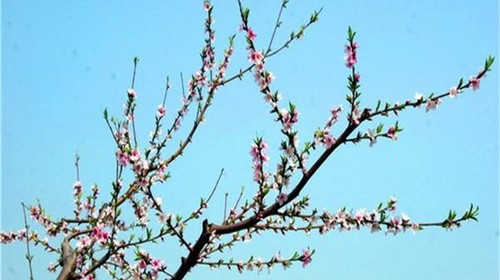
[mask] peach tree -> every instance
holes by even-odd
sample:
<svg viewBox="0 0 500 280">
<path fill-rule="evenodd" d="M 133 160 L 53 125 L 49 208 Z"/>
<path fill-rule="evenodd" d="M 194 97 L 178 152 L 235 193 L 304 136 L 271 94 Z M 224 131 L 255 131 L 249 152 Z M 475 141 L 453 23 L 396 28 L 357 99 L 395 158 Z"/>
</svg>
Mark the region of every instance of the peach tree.
<svg viewBox="0 0 500 280">
<path fill-rule="evenodd" d="M 28 265 L 31 271 L 33 256 L 30 252 L 30 245 L 39 246 L 54 255 L 54 262 L 47 268 L 57 274 L 57 279 L 182 279 L 197 266 L 232 269 L 242 272 L 250 270 L 269 270 L 276 266 L 288 267 L 296 263 L 305 267 L 314 259 L 315 248 L 305 247 L 290 255 L 283 255 L 279 252 L 266 258 L 252 255 L 244 259 L 233 259 L 227 253 L 242 242 L 248 242 L 254 236 L 272 232 L 285 235 L 290 232 L 315 233 L 324 234 L 335 231 L 351 231 L 363 229 L 394 235 L 406 232 L 418 232 L 428 227 L 455 228 L 467 221 L 478 219 L 479 207 L 472 204 L 463 212 L 449 211 L 441 220 L 433 222 L 414 221 L 410 216 L 398 211 L 397 199 L 393 197 L 365 208 L 354 210 L 344 207 L 334 211 L 311 208 L 309 196 L 304 194 L 310 180 L 323 165 L 342 145 L 367 143 L 370 147 L 383 140 L 396 141 L 403 128 L 395 119 L 406 110 L 420 110 L 428 112 L 437 109 L 441 103 L 479 89 L 481 81 L 492 66 L 494 58 L 489 56 L 480 70 L 467 78 L 461 78 L 445 92 L 428 94 L 418 93 L 403 102 L 388 102 L 380 100 L 371 106 L 362 105 L 361 87 L 363 79 L 358 63 L 359 44 L 356 32 L 349 26 L 344 48 L 347 85 L 344 105 L 333 104 L 328 117 L 311 135 L 301 134 L 297 127 L 299 120 L 307 117 L 300 114 L 299 104 L 282 102 L 284 94 L 274 87 L 275 76 L 267 62 L 304 37 L 307 30 L 320 19 L 321 9 L 312 13 L 307 21 L 290 35 L 287 40 L 277 43 L 275 37 L 281 26 L 281 16 L 288 4 L 287 0 L 282 1 L 270 38 L 265 45 L 257 44 L 258 31 L 253 28 L 249 9 L 238 0 L 240 22 L 238 33 L 229 37 L 226 49 L 221 53 L 216 52 L 214 45 L 216 38 L 212 4 L 207 0 L 202 3 L 206 14 L 204 29 L 205 36 L 200 54 L 200 64 L 196 72 L 189 76 L 186 87 L 182 87 L 181 102 L 176 109 L 165 101 L 173 89 L 168 78 L 163 99 L 155 111 L 154 126 L 146 143 L 140 143 L 136 126 L 136 109 L 142 93 L 134 86 L 139 59 L 134 57 L 132 83 L 126 91 L 123 112 L 114 118 L 105 108 L 103 116 L 115 146 L 114 155 L 116 159 L 115 178 L 107 187 L 85 186 L 80 179 L 80 159 L 77 154 L 75 162 L 76 176 L 73 186 L 73 215 L 66 217 L 51 217 L 41 202 L 22 206 L 25 213 L 25 228 L 15 231 L 1 231 L 0 243 L 26 242 Z M 190 153 L 188 148 L 193 141 L 204 141 L 196 137 L 219 91 L 230 83 L 235 83 L 250 74 L 255 82 L 255 91 L 259 93 L 282 139 L 278 147 L 272 147 L 263 136 L 257 136 L 249 145 L 249 157 L 253 181 L 251 193 L 243 189 L 231 201 L 226 194 L 220 222 L 203 217 L 217 191 L 224 169 L 220 173 L 209 194 L 199 199 L 199 206 L 187 215 L 173 213 L 156 193 L 157 189 L 169 186 L 169 178 L 176 175 L 169 170 L 184 153 Z M 178 263 L 169 263 L 148 251 L 149 245 L 160 246 L 169 240 L 174 240 L 185 250 Z M 239 53 L 244 53 L 249 65 L 230 71 L 234 48 L 234 41 L 243 37 L 246 47 Z M 28 224 L 27 215 L 36 223 L 36 227 Z M 269 154 L 280 155 L 271 161 Z M 110 192 L 109 197 L 104 197 L 100 192 Z"/>
</svg>

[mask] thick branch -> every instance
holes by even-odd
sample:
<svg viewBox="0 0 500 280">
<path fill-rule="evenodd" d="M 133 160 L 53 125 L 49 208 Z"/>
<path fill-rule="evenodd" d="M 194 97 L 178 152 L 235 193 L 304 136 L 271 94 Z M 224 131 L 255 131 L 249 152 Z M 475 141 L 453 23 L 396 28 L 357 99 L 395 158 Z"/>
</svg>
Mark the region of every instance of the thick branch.
<svg viewBox="0 0 500 280">
<path fill-rule="evenodd" d="M 291 201 L 298 197 L 303 188 L 304 188 L 310 179 L 326 160 L 347 138 L 357 127 L 358 125 L 350 124 L 338 139 L 335 144 L 324 152 L 307 172 L 303 174 L 301 179 L 290 193 L 285 203 L 280 204 L 276 202 L 262 211 L 259 216 L 255 215 L 235 224 L 225 225 L 211 225 L 211 230 L 219 234 L 227 234 L 246 229 L 255 225 L 262 219 L 277 213 L 278 210 L 286 205 Z"/>
<path fill-rule="evenodd" d="M 62 259 L 60 260 L 62 268 L 61 272 L 57 278 L 57 280 L 70 280 L 77 279 L 73 276 L 75 269 L 76 271 L 76 262 L 77 260 L 75 251 L 70 247 L 69 241 L 71 236 L 66 236 L 68 237 L 65 237 L 63 242 L 61 246 L 62 252 Z"/>
<path fill-rule="evenodd" d="M 202 251 L 207 243 L 209 242 L 210 234 L 208 222 L 207 220 L 204 220 L 202 226 L 202 231 L 199 238 L 195 244 L 192 248 L 187 258 L 181 258 L 182 264 L 176 272 L 171 279 L 174 280 L 178 280 L 183 279 L 190 270 L 193 267 L 197 264 L 199 255 Z"/>
</svg>

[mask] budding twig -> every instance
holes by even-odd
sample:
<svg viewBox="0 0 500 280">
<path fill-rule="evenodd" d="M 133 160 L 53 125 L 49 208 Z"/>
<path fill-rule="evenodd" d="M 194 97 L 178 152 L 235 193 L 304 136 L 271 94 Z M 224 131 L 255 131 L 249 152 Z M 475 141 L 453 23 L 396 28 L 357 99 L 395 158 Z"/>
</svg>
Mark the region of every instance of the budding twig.
<svg viewBox="0 0 500 280">
<path fill-rule="evenodd" d="M 25 226 L 26 244 L 26 251 L 27 249 L 26 260 L 27 258 L 30 274 L 30 280 L 34 280 L 32 268 L 32 261 L 33 257 L 30 252 L 30 244 L 29 246 L 30 239 L 29 226 L 27 222 L 26 213 L 25 207 L 26 209 L 26 207 L 24 203 L 21 203 L 23 211 L 24 221 Z"/>
</svg>

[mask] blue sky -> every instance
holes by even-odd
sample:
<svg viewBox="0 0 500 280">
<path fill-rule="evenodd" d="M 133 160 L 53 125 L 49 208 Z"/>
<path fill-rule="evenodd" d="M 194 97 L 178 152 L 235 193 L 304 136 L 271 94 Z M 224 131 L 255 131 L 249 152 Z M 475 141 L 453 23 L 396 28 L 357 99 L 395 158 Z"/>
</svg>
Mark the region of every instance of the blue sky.
<svg viewBox="0 0 500 280">
<path fill-rule="evenodd" d="M 81 157 L 81 174 L 84 188 L 98 182 L 104 194 L 114 176 L 114 145 L 101 114 L 106 106 L 113 115 L 120 115 L 126 90 L 130 85 L 133 56 L 140 57 L 136 86 L 139 95 L 137 117 L 139 139 L 144 144 L 153 125 L 154 110 L 161 101 L 166 76 L 171 76 L 173 89 L 167 101 L 167 109 L 173 113 L 180 105 L 181 89 L 179 73 L 187 77 L 199 67 L 199 53 L 202 47 L 204 14 L 201 1 L 50 1 L 5 0 L 2 5 L 2 230 L 23 228 L 21 202 L 33 204 L 38 198 L 54 218 L 69 215 L 72 210 L 72 185 L 75 180 L 74 156 L 77 151 Z M 245 259 L 250 255 L 268 258 L 279 250 L 285 256 L 308 247 L 317 249 L 312 264 L 304 270 L 299 264 L 286 271 L 276 267 L 271 274 L 251 272 L 241 275 L 234 271 L 195 268 L 189 279 L 217 278 L 222 279 L 397 279 L 495 279 L 498 275 L 498 68 L 496 63 L 477 92 L 468 91 L 455 100 L 445 99 L 437 111 L 426 113 L 424 109 L 402 111 L 399 118 L 380 119 L 389 127 L 396 119 L 404 129 L 397 142 L 380 140 L 372 149 L 365 143 L 342 146 L 313 179 L 304 194 L 310 194 L 312 207 L 334 211 L 340 207 L 372 209 L 390 196 L 398 197 L 400 209 L 417 221 L 442 221 L 450 208 L 462 212 L 472 203 L 480 206 L 480 223 L 465 223 L 459 230 L 428 229 L 420 233 L 389 236 L 361 231 L 357 232 L 282 236 L 269 233 L 237 246 L 226 256 Z M 423 1 L 408 3 L 404 1 L 316 1 L 291 1 L 276 39 L 277 44 L 287 39 L 290 32 L 308 20 L 311 12 L 323 7 L 319 22 L 307 31 L 304 38 L 268 62 L 268 67 L 276 77 L 273 87 L 283 93 L 284 102 L 293 101 L 300 111 L 299 138 L 305 142 L 328 117 L 330 108 L 345 102 L 347 69 L 343 62 L 343 49 L 348 25 L 358 31 L 359 61 L 357 68 L 361 75 L 362 106 L 374 106 L 378 100 L 393 102 L 412 99 L 416 91 L 427 94 L 445 92 L 461 78 L 475 74 L 488 55 L 498 56 L 498 1 Z M 171 212 L 185 215 L 197 206 L 199 197 L 208 194 L 222 167 L 226 171 L 206 216 L 212 220 L 221 219 L 225 192 L 233 202 L 243 184 L 248 198 L 256 186 L 252 182 L 251 159 L 247 151 L 255 135 L 263 136 L 270 145 L 271 167 L 279 156 L 280 131 L 250 76 L 227 86 L 219 91 L 203 125 L 185 155 L 171 167 L 172 180 L 157 189 Z M 251 9 L 250 23 L 257 34 L 257 48 L 266 48 L 279 6 L 279 1 L 244 1 Z M 226 38 L 236 32 L 239 22 L 236 1 L 213 1 L 218 56 L 227 45 Z M 2 246 L 2 279 L 20 279 L 28 276 L 23 243 Z M 45 268 L 58 257 L 35 249 L 35 275 L 37 279 L 49 278 Z M 244 39 L 239 34 L 229 74 L 247 66 Z M 174 268 L 181 256 L 175 243 L 169 247 L 153 249 Z M 189 236 L 197 236 L 200 226 L 193 224 L 188 228 Z M 363 128 L 376 126 L 377 122 Z"/>
</svg>

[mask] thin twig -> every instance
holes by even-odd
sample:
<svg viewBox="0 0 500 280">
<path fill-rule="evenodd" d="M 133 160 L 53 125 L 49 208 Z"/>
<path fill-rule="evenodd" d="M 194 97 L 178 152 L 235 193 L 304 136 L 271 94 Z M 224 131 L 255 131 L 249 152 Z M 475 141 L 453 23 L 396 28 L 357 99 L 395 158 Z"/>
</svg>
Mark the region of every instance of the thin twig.
<svg viewBox="0 0 500 280">
<path fill-rule="evenodd" d="M 187 97 L 186 96 L 185 93 L 185 89 L 183 75 L 181 71 L 180 75 L 182 90 L 183 98 Z"/>
<path fill-rule="evenodd" d="M 115 135 L 115 134 L 107 116 L 105 116 L 105 120 L 107 125 L 116 144 L 119 145 L 119 142 Z M 106 108 L 105 111 L 106 112 L 107 112 Z"/>
<path fill-rule="evenodd" d="M 224 168 L 222 168 L 219 175 L 217 180 L 213 188 L 211 193 L 208 198 L 206 202 L 207 203 L 209 202 L 215 192 L 217 188 L 224 171 Z"/>
<path fill-rule="evenodd" d="M 295 40 L 300 38 L 300 36 L 303 36 L 299 33 L 297 33 L 283 44 L 281 47 L 274 51 L 266 55 L 266 58 L 271 57 L 275 55 L 284 49 L 288 47 L 291 42 Z M 310 25 L 314 23 L 315 22 L 311 21 L 307 23 L 302 30 L 306 30 Z M 317 13 L 318 15 L 322 12 L 323 8 L 321 8 Z"/>
<path fill-rule="evenodd" d="M 170 83 L 169 78 L 167 75 L 166 86 L 164 96 L 162 104 L 163 107 L 165 107 L 166 99 L 168 92 L 168 91 L 170 88 Z"/>
<path fill-rule="evenodd" d="M 226 191 L 225 196 L 224 204 L 223 219 L 223 223 L 226 219 L 227 207 L 228 195 L 229 195 Z"/>
<path fill-rule="evenodd" d="M 27 258 L 30 274 L 29 280 L 34 280 L 32 268 L 32 261 L 33 257 L 30 252 L 29 239 L 29 226 L 27 222 L 26 213 L 25 207 L 26 209 L 26 207 L 24 203 L 21 203 L 22 205 L 24 220 L 26 233 L 26 251 L 27 249 L 26 260 Z"/>
<path fill-rule="evenodd" d="M 80 157 L 78 153 L 76 153 L 75 158 L 76 175 L 77 182 L 78 181 L 80 181 L 79 166 Z"/>
<path fill-rule="evenodd" d="M 287 0 L 283 0 L 278 14 L 273 32 L 268 45 L 267 49 L 266 54 L 270 53 L 272 45 L 273 42 L 278 28 L 279 28 L 281 24 L 280 20 L 282 13 L 282 12 L 286 6 Z"/>
<path fill-rule="evenodd" d="M 236 201 L 234 206 L 233 209 L 236 209 L 237 208 L 240 201 L 243 195 L 244 191 L 244 187 L 242 187 L 238 198 L 237 201 Z"/>
<path fill-rule="evenodd" d="M 135 83 L 135 79 L 136 75 L 137 65 L 139 61 L 139 57 L 135 57 L 133 63 L 134 61 L 133 75 L 132 79 L 131 88 L 134 89 Z M 137 147 L 138 146 L 137 141 L 136 132 L 135 121 L 135 117 L 133 112 L 132 115 L 132 121 L 133 135 L 135 147 Z M 132 109 L 133 111 L 133 108 Z"/>
</svg>

